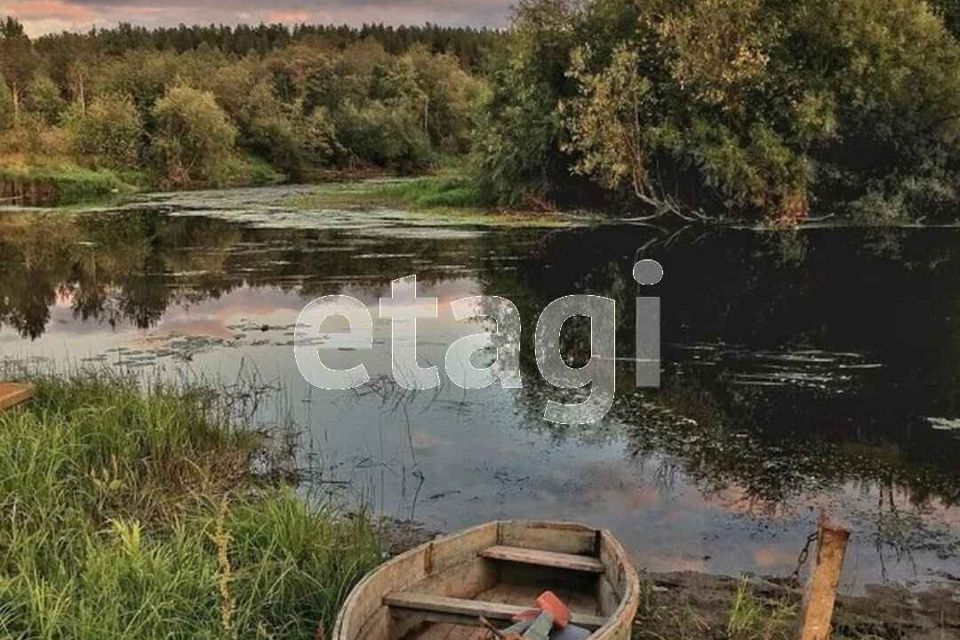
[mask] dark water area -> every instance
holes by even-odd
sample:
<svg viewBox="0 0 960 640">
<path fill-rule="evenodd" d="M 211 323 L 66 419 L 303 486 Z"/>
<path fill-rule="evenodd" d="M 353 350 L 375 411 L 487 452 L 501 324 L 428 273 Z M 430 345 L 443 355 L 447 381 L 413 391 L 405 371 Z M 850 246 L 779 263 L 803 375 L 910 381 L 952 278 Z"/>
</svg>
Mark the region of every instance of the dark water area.
<svg viewBox="0 0 960 640">
<path fill-rule="evenodd" d="M 493 518 L 526 517 L 580 520 L 612 528 L 631 550 L 638 565 L 654 571 L 689 569 L 720 573 L 789 574 L 821 508 L 855 529 L 842 586 L 851 593 L 882 580 L 918 585 L 960 577 L 960 229 L 683 230 L 667 232 L 643 226 L 598 226 L 557 229 L 484 228 L 431 221 L 429 216 L 386 210 L 293 210 L 283 202 L 297 187 L 153 196 L 112 211 L 82 213 L 0 212 L 0 352 L 5 360 L 45 368 L 106 367 L 172 377 L 199 376 L 228 383 L 252 374 L 284 390 L 260 415 L 265 423 L 287 414 L 302 433 L 303 459 L 317 488 L 368 501 L 376 511 L 449 530 Z M 540 379 L 532 363 L 531 333 L 541 309 L 558 297 L 577 292 L 616 299 L 618 381 L 615 407 L 600 424 L 561 427 L 542 420 L 544 403 L 564 395 Z M 453 320 L 450 301 L 480 294 L 503 296 L 517 304 L 524 322 L 523 389 L 463 391 L 444 378 L 443 357 L 448 344 L 487 325 Z M 365 302 L 375 319 L 375 351 L 331 353 L 331 366 L 365 362 L 375 380 L 356 392 L 314 390 L 299 376 L 292 348 L 298 313 L 309 300 L 328 294 L 348 294 Z M 439 298 L 439 318 L 418 321 L 420 363 L 440 364 L 444 385 L 434 392 L 406 393 L 390 381 L 389 320 L 378 318 L 378 299 L 390 295 L 390 280 L 415 273 L 421 295 Z M 663 385 L 658 391 L 633 388 L 635 297 L 660 296 L 662 305 Z M 638 258 L 655 258 L 666 270 L 660 285 L 640 288 L 630 275 Z M 589 328 L 573 323 L 562 339 L 569 356 L 588 354 Z"/>
</svg>

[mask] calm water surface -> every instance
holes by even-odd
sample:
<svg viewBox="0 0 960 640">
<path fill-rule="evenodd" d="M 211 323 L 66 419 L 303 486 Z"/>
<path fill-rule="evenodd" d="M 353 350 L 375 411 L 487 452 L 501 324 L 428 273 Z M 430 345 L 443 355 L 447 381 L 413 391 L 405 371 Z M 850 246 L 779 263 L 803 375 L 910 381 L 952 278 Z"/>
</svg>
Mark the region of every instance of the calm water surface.
<svg viewBox="0 0 960 640">
<path fill-rule="evenodd" d="M 283 397 L 258 412 L 264 422 L 289 413 L 302 433 L 303 454 L 318 488 L 370 500 L 380 513 L 419 520 L 445 531 L 503 516 L 572 519 L 610 527 L 631 549 L 638 565 L 654 571 L 685 569 L 722 573 L 789 574 L 821 507 L 855 529 L 843 585 L 850 592 L 881 580 L 921 585 L 960 574 L 960 230 L 842 229 L 665 233 L 652 228 L 610 226 L 524 230 L 436 224 L 428 216 L 381 210 L 298 211 L 282 203 L 303 187 L 153 196 L 108 212 L 84 213 L 0 212 L 0 352 L 5 360 L 60 367 L 82 364 L 231 381 L 255 376 L 284 388 Z M 347 293 L 368 304 L 376 320 L 379 296 L 389 296 L 390 279 L 417 274 L 421 295 L 440 299 L 440 318 L 418 321 L 421 364 L 442 364 L 447 344 L 479 327 L 452 319 L 450 300 L 480 294 L 507 296 L 519 307 L 528 331 L 545 304 L 570 292 L 603 295 L 618 300 L 619 387 L 615 408 L 601 424 L 560 428 L 541 419 L 546 399 L 562 397 L 535 374 L 528 334 L 524 335 L 524 389 L 465 392 L 446 381 L 440 390 L 412 395 L 389 383 L 389 321 L 375 320 L 375 352 L 336 352 L 331 358 L 345 366 L 366 362 L 375 383 L 354 393 L 312 390 L 298 374 L 291 347 L 298 312 L 320 294 Z M 663 301 L 664 387 L 657 392 L 632 390 L 633 302 L 636 295 L 660 295 Z M 639 288 L 630 276 L 637 257 L 656 258 L 667 274 L 660 286 Z M 562 341 L 569 357 L 583 355 L 589 328 L 573 323 Z"/>
</svg>

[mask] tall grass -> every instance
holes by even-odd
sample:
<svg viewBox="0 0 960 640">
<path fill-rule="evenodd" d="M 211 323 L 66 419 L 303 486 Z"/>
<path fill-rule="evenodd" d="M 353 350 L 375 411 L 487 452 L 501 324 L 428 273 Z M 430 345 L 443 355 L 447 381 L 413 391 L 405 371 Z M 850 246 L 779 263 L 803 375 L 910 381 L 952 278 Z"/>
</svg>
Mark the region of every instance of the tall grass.
<svg viewBox="0 0 960 640">
<path fill-rule="evenodd" d="M 134 382 L 107 377 L 80 376 L 64 380 L 40 379 L 37 399 L 23 408 L 0 414 L 0 636 L 15 638 L 314 638 L 331 624 L 338 606 L 353 583 L 379 560 L 379 548 L 372 525 L 362 516 L 348 517 L 333 505 L 304 500 L 290 488 L 251 473 L 251 462 L 262 440 L 223 421 L 215 396 L 202 390 L 157 386 L 143 393 Z"/>
<path fill-rule="evenodd" d="M 751 589 L 749 581 L 742 577 L 731 602 L 727 626 L 728 637 L 732 640 L 789 640 L 792 634 L 792 623 L 796 615 L 796 609 L 794 605 L 785 601 L 771 603 L 762 601 L 755 596 Z"/>
<path fill-rule="evenodd" d="M 797 607 L 791 596 L 773 600 L 768 594 L 759 594 L 754 591 L 748 578 L 741 578 L 734 588 L 722 579 L 711 584 L 707 581 L 692 582 L 684 588 L 660 598 L 653 581 L 641 580 L 640 603 L 633 636 L 635 640 L 702 640 L 708 638 L 721 640 L 789 640 L 793 638 Z"/>
<path fill-rule="evenodd" d="M 454 176 L 438 176 L 436 177 L 423 177 L 405 181 L 382 184 L 376 188 L 376 194 L 385 198 L 394 198 L 406 204 L 423 208 L 464 208 L 477 207 L 482 204 L 479 193 L 472 181 L 466 178 Z"/>
</svg>

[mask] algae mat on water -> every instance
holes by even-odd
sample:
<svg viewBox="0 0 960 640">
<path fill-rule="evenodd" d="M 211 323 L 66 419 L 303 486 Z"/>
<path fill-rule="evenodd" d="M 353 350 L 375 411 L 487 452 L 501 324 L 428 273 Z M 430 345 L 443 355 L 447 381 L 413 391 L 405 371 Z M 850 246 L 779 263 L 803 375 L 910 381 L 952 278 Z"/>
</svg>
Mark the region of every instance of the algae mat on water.
<svg viewBox="0 0 960 640">
<path fill-rule="evenodd" d="M 484 206 L 470 183 L 464 179 L 455 177 L 429 176 L 420 178 L 367 180 L 360 182 L 323 185 L 285 200 L 293 208 L 306 211 L 340 209 L 391 212 L 394 216 L 399 212 L 410 224 L 426 224 L 434 226 L 469 225 L 496 227 L 524 227 L 561 228 L 585 225 L 596 219 L 583 213 L 495 208 Z"/>
</svg>

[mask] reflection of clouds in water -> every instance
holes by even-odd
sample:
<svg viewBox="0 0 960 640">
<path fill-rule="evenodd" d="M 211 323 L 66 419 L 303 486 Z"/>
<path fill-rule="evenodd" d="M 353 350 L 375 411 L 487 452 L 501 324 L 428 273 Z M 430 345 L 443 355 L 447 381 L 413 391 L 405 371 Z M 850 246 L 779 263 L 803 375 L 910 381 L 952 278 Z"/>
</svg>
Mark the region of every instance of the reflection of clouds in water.
<svg viewBox="0 0 960 640">
<path fill-rule="evenodd" d="M 395 212 L 289 212 L 264 202 L 297 189 L 163 196 L 143 210 L 37 222 L 31 234 L 0 233 L 1 299 L 12 301 L 1 317 L 23 323 L 0 331 L 3 354 L 86 357 L 111 365 L 161 362 L 170 372 L 190 370 L 231 379 L 243 361 L 285 380 L 298 425 L 331 457 L 347 459 L 337 470 L 390 511 L 407 511 L 416 487 L 424 486 L 415 515 L 448 531 L 487 518 L 527 516 L 580 519 L 612 527 L 646 566 L 724 571 L 778 567 L 796 554 L 820 507 L 851 518 L 857 531 L 851 552 L 860 579 L 873 578 L 879 538 L 892 576 L 910 579 L 934 567 L 960 574 L 959 560 L 936 558 L 960 529 L 960 510 L 943 502 L 956 487 L 950 432 L 904 419 L 905 409 L 951 421 L 956 366 L 945 307 L 908 321 L 913 339 L 927 341 L 900 360 L 884 316 L 871 307 L 871 285 L 855 275 L 889 267 L 827 238 L 809 241 L 810 251 L 786 266 L 756 252 L 754 235 L 673 244 L 660 258 L 670 271 L 663 283 L 664 327 L 676 349 L 669 364 L 687 395 L 669 397 L 676 421 L 664 424 L 634 407 L 588 428 L 554 429 L 541 420 L 545 400 L 575 397 L 526 377 L 520 392 L 466 393 L 447 384 L 440 394 L 399 402 L 390 387 L 339 403 L 306 387 L 295 368 L 289 345 L 297 314 L 306 301 L 332 292 L 355 296 L 374 312 L 378 352 L 388 348 L 389 322 L 376 320 L 379 296 L 389 295 L 391 279 L 416 273 L 424 294 L 440 299 L 439 319 L 420 322 L 423 363 L 440 364 L 449 341 L 479 329 L 479 324 L 452 320 L 448 302 L 474 294 L 500 294 L 516 302 L 527 323 L 552 299 L 577 291 L 618 296 L 618 315 L 630 335 L 636 289 L 629 276 L 641 232 L 623 228 L 525 232 L 432 227 Z M 915 271 L 898 283 L 896 271 L 875 293 L 886 302 L 895 291 L 917 291 Z M 923 361 L 922 385 L 905 389 L 909 362 Z M 937 280 L 949 289 L 957 262 L 951 257 Z M 35 343 L 14 338 L 21 325 L 43 334 Z M 352 365 L 366 353 L 335 353 L 331 362 Z M 891 551 L 891 546 L 908 547 L 919 570 Z M 376 373 L 390 373 L 389 356 L 369 364 Z M 822 448 L 811 448 L 797 434 L 823 436 Z M 925 528 L 935 533 L 898 539 L 896 534 Z M 183 217 L 166 217 L 163 209 L 184 208 Z M 629 367 L 617 377 L 632 387 Z M 839 271 L 828 268 L 837 260 L 848 266 Z"/>
<path fill-rule="evenodd" d="M 260 331 L 265 325 L 269 330 L 282 323 L 278 328 L 287 331 L 292 331 L 296 315 L 304 302 L 297 293 L 283 291 L 274 287 L 241 287 L 215 299 L 208 299 L 196 304 L 169 306 L 154 330 L 160 333 L 178 333 L 231 338 L 237 334 Z"/>
<path fill-rule="evenodd" d="M 753 557 L 755 565 L 764 569 L 771 569 L 789 566 L 791 562 L 796 562 L 796 554 L 791 553 L 782 548 L 773 546 L 766 546 L 753 550 Z"/>
<path fill-rule="evenodd" d="M 736 485 L 706 492 L 677 468 L 665 475 L 664 469 L 671 466 L 669 459 L 653 454 L 644 457 L 639 468 L 625 462 L 601 461 L 578 465 L 577 473 L 569 478 L 548 478 L 544 492 L 561 497 L 573 509 L 600 518 L 613 518 L 615 523 L 648 522 L 670 540 L 675 554 L 635 553 L 639 565 L 654 571 L 672 571 L 700 565 L 712 571 L 749 570 L 783 573 L 792 570 L 805 535 L 816 526 L 817 514 L 825 510 L 837 521 L 854 523 L 855 537 L 850 550 L 860 564 L 857 575 L 846 576 L 847 588 L 862 586 L 861 580 L 879 580 L 880 557 L 888 570 L 902 561 L 914 579 L 929 580 L 936 576 L 914 566 L 917 549 L 924 548 L 945 559 L 960 549 L 960 509 L 937 505 L 919 507 L 910 501 L 909 491 L 899 490 L 890 495 L 881 487 L 852 482 L 821 493 L 805 493 L 788 504 L 758 500 Z M 628 542 L 648 550 L 651 546 L 647 533 L 617 531 Z M 708 541 L 709 533 L 731 528 L 740 531 L 741 540 Z M 721 557 L 718 547 L 730 547 L 726 553 L 736 549 L 739 564 L 731 564 L 731 557 Z M 701 559 L 694 550 L 701 550 L 711 557 L 709 563 Z"/>
</svg>

